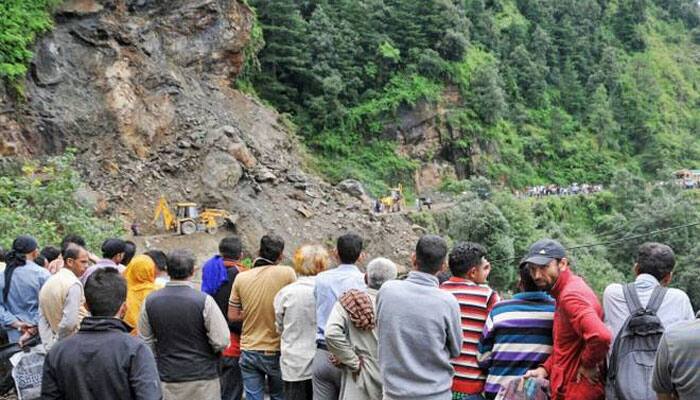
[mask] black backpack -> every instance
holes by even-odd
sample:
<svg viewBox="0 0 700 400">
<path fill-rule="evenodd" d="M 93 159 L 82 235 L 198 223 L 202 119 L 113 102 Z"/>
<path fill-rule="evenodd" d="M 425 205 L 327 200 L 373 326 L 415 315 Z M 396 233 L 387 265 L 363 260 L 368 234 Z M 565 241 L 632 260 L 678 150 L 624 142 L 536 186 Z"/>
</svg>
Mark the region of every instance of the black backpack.
<svg viewBox="0 0 700 400">
<path fill-rule="evenodd" d="M 646 308 L 641 305 L 634 283 L 623 284 L 623 292 L 630 313 L 614 342 L 613 349 L 609 362 L 606 386 L 606 400 L 656 400 L 657 397 L 651 386 L 655 357 L 660 340 L 665 328 L 656 314 L 667 291 L 667 287 L 657 286 L 652 293 Z"/>
</svg>

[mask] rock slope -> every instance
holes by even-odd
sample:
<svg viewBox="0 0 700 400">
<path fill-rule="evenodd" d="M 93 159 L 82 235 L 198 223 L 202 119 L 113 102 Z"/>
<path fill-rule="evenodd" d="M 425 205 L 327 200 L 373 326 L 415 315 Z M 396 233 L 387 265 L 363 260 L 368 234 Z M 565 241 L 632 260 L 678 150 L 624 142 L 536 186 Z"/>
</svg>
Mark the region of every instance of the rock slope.
<svg viewBox="0 0 700 400">
<path fill-rule="evenodd" d="M 303 152 L 280 115 L 232 87 L 242 69 L 254 19 L 252 11 L 242 2 L 225 0 L 68 0 L 56 11 L 56 28 L 37 43 L 30 74 L 25 83 L 25 99 L 19 100 L 0 92 L 0 153 L 28 157 L 59 153 L 69 146 L 77 149 L 80 170 L 88 186 L 83 192 L 86 201 L 101 212 L 120 215 L 126 223 L 139 222 L 146 232 L 156 233 L 150 222 L 157 199 L 164 194 L 172 203 L 185 200 L 232 211 L 240 216 L 236 229 L 249 250 L 257 247 L 257 239 L 267 231 L 279 232 L 288 242 L 288 251 L 302 243 L 314 241 L 330 244 L 339 233 L 349 230 L 360 231 L 368 238 L 370 255 L 384 255 L 406 265 L 417 235 L 403 215 L 376 217 L 370 214 L 368 200 L 339 190 L 303 168 Z M 204 242 L 216 238 L 198 235 Z"/>
</svg>

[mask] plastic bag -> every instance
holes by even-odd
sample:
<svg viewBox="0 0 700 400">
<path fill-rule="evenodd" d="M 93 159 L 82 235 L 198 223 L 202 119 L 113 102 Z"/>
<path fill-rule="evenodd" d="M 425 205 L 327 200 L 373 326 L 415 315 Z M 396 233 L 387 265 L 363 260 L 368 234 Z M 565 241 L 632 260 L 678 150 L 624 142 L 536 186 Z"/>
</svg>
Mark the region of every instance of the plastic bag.
<svg viewBox="0 0 700 400">
<path fill-rule="evenodd" d="M 543 379 L 529 378 L 522 378 L 512 380 L 505 386 L 501 388 L 495 400 L 545 400 L 550 399 L 549 390 L 549 382 Z"/>
<path fill-rule="evenodd" d="M 33 348 L 28 352 L 20 352 L 14 355 L 11 359 L 14 366 L 12 373 L 16 388 L 18 400 L 33 400 L 41 398 L 41 386 L 42 382 L 43 366 L 46 353 L 41 349 Z"/>
</svg>

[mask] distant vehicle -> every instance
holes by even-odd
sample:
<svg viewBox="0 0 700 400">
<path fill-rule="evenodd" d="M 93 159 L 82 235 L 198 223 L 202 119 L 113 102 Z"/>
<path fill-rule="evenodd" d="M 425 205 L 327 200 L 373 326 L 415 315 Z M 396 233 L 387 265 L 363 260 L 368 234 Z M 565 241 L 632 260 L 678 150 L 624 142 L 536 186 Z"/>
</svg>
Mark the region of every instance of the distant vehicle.
<svg viewBox="0 0 700 400">
<path fill-rule="evenodd" d="M 387 212 L 400 212 L 403 206 L 405 209 L 405 199 L 403 193 L 402 184 L 399 184 L 396 188 L 392 188 L 389 196 L 383 197 L 379 199 L 381 205 L 381 209 Z"/>
<path fill-rule="evenodd" d="M 237 221 L 237 216 L 221 209 L 215 209 L 205 208 L 201 213 L 197 204 L 190 202 L 186 202 L 176 203 L 176 212 L 173 213 L 165 197 L 161 197 L 155 210 L 154 219 L 154 223 L 168 231 L 174 231 L 179 234 L 189 235 L 199 231 L 205 231 L 211 234 L 215 234 L 220 226 L 227 224 L 234 226 Z"/>
<path fill-rule="evenodd" d="M 417 199 L 418 211 L 421 211 L 423 206 L 425 206 L 430 210 L 432 209 L 433 201 L 431 197 L 420 197 Z"/>
</svg>

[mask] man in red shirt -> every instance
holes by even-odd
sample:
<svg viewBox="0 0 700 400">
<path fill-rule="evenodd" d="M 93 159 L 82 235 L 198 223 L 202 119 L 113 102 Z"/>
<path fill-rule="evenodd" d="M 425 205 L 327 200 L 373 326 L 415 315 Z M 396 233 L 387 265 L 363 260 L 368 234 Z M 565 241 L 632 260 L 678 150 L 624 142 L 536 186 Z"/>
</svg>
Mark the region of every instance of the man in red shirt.
<svg viewBox="0 0 700 400">
<path fill-rule="evenodd" d="M 544 364 L 536 369 L 528 371 L 525 376 L 550 379 L 553 400 L 604 400 L 604 363 L 611 341 L 611 334 L 603 322 L 603 310 L 594 292 L 582 279 L 571 271 L 565 250 L 559 242 L 549 239 L 543 239 L 532 245 L 523 263 L 526 263 L 532 277 L 539 288 L 550 293 L 556 301 L 553 330 L 553 352 Z"/>
</svg>

